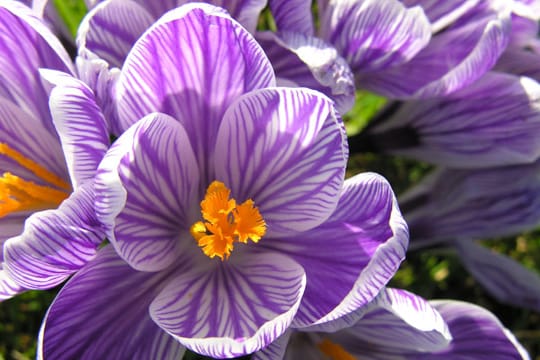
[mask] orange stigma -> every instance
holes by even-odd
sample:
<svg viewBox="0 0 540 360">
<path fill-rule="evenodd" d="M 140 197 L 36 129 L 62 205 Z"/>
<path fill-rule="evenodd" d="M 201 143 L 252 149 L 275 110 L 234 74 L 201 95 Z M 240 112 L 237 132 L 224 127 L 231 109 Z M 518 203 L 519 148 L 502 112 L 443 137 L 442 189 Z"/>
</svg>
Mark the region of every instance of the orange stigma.
<svg viewBox="0 0 540 360">
<path fill-rule="evenodd" d="M 192 235 L 198 243 L 205 255 L 211 258 L 218 256 L 221 260 L 226 260 L 230 255 L 234 247 L 234 242 L 246 243 L 250 240 L 256 243 L 266 234 L 266 224 L 257 207 L 254 206 L 253 200 L 249 199 L 238 206 L 235 199 L 230 199 L 230 190 L 221 182 L 217 181 L 213 181 L 207 189 L 205 197 L 200 203 L 202 216 L 205 222 L 199 221 L 192 225 L 190 231 Z"/>
<path fill-rule="evenodd" d="M 325 339 L 318 343 L 317 345 L 320 351 L 331 359 L 334 360 L 356 360 L 356 358 L 348 352 L 341 346 L 327 339 Z"/>
<path fill-rule="evenodd" d="M 57 207 L 70 194 L 71 186 L 62 179 L 35 162 L 25 157 L 21 154 L 4 143 L 0 143 L 0 154 L 14 161 L 50 185 L 39 185 L 31 181 L 25 180 L 9 172 L 4 172 L 0 178 L 0 218 L 12 213 L 22 211 L 34 211 Z"/>
</svg>

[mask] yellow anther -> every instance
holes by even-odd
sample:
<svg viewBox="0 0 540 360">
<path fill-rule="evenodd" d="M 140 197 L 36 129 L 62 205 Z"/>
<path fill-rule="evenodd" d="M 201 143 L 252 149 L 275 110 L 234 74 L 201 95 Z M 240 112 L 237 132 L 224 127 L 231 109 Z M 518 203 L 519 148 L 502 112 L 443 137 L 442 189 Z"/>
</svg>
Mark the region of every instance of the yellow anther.
<svg viewBox="0 0 540 360">
<path fill-rule="evenodd" d="M 0 178 L 0 218 L 12 213 L 22 211 L 34 211 L 57 207 L 69 194 L 68 192 L 71 188 L 69 184 L 59 177 L 33 161 L 25 157 L 21 154 L 4 143 L 0 143 L 0 154 L 14 161 L 31 172 L 45 182 L 53 186 L 39 185 L 31 181 L 27 181 L 6 171 Z"/>
<path fill-rule="evenodd" d="M 200 203 L 202 217 L 206 222 L 199 221 L 193 224 L 190 230 L 191 234 L 198 243 L 205 255 L 211 258 L 218 256 L 221 260 L 226 260 L 230 255 L 234 247 L 234 241 L 246 243 L 250 240 L 257 243 L 266 233 L 266 225 L 263 218 L 258 209 L 254 204 L 253 200 L 249 199 L 240 205 L 237 205 L 235 199 L 230 199 L 230 190 L 221 182 L 215 181 L 210 184 L 207 190 L 205 197 Z"/>
</svg>

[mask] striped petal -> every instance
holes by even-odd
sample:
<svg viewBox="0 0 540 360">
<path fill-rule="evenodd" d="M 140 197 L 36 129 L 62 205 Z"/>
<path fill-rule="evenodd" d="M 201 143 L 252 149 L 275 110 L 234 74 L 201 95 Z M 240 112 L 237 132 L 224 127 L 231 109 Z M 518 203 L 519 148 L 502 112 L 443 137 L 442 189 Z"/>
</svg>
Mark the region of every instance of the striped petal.
<svg viewBox="0 0 540 360">
<path fill-rule="evenodd" d="M 312 10 L 312 0 L 269 0 L 269 4 L 271 12 L 279 32 L 286 31 L 298 33 L 308 36 L 314 36 L 314 26 Z"/>
<path fill-rule="evenodd" d="M 375 73 L 364 74 L 357 79 L 362 87 L 388 97 L 397 98 L 428 98 L 444 96 L 463 88 L 477 80 L 495 65 L 496 61 L 505 49 L 509 41 L 511 28 L 510 11 L 510 2 L 501 1 L 492 4 L 488 1 L 482 1 L 478 6 L 470 10 L 462 16 L 451 26 L 433 37 L 429 44 L 413 58 L 409 61 L 398 66 Z"/>
<path fill-rule="evenodd" d="M 491 72 L 472 85 L 443 99 L 435 100 L 416 101 L 407 103 L 395 114 L 372 132 L 378 137 L 390 131 L 395 134 L 396 140 L 394 144 L 398 143 L 400 134 L 409 134 L 413 131 L 416 136 L 418 145 L 397 147 L 389 151 L 428 162 L 456 168 L 478 168 L 509 165 L 532 162 L 540 157 L 540 84 L 529 78 Z"/>
<path fill-rule="evenodd" d="M 62 289 L 49 309 L 41 329 L 38 351 L 38 359 L 109 359 L 113 360 L 130 359 L 181 359 L 185 350 L 181 345 L 157 326 L 151 319 L 148 313 L 148 306 L 157 293 L 163 286 L 164 275 L 136 271 L 119 258 L 110 245 L 99 252 L 94 260 L 78 272 Z"/>
<path fill-rule="evenodd" d="M 84 18 L 79 27 L 77 37 L 77 46 L 80 51 L 89 50 L 105 61 L 112 67 L 121 67 L 128 53 L 133 45 L 146 29 L 152 25 L 154 18 L 141 6 L 134 1 L 128 0 L 109 0 L 101 3 L 90 11 Z"/>
<path fill-rule="evenodd" d="M 19 285 L 15 283 L 15 282 L 3 268 L 2 264 L 0 262 L 0 302 L 9 299 L 14 296 L 24 291 L 25 289 Z"/>
<path fill-rule="evenodd" d="M 361 357 L 372 358 L 381 358 L 389 359 L 395 356 L 416 352 L 421 353 L 428 353 L 440 351 L 447 348 L 452 338 L 448 328 L 439 312 L 421 297 L 403 290 L 395 289 L 386 289 L 381 294 L 370 306 L 370 308 L 354 326 L 329 335 L 330 339 L 341 345 L 350 352 Z"/>
<path fill-rule="evenodd" d="M 98 246 L 104 238 L 104 234 L 99 225 L 94 212 L 93 183 L 88 183 L 81 187 L 62 203 L 58 209 L 41 211 L 36 213 L 26 220 L 24 230 L 21 235 L 10 239 L 4 243 L 4 269 L 18 284 L 30 289 L 46 289 L 57 285 L 82 267 L 94 257 Z"/>
<path fill-rule="evenodd" d="M 118 102 L 120 128 L 123 130 L 147 114 L 156 111 L 168 114 L 179 120 L 184 126 L 192 142 L 203 176 L 207 181 L 211 181 L 208 166 L 213 163 L 212 156 L 218 128 L 224 113 L 231 103 L 241 95 L 255 89 L 272 86 L 275 82 L 271 65 L 260 47 L 247 31 L 225 13 L 223 9 L 213 7 L 207 4 L 190 4 L 178 8 L 168 13 L 140 38 L 127 58 L 116 86 Z"/>
<path fill-rule="evenodd" d="M 109 135 L 106 122 L 100 109 L 96 103 L 93 93 L 83 82 L 66 74 L 51 70 L 43 70 L 39 73 L 55 86 L 50 94 L 49 103 L 54 124 L 59 134 L 73 186 L 75 189 L 81 184 L 94 178 L 99 164 L 109 146 Z"/>
<path fill-rule="evenodd" d="M 438 0 L 403 0 L 401 1 L 406 7 L 420 6 L 431 23 L 431 28 L 433 33 L 437 33 L 449 26 L 469 11 L 478 5 L 483 0 L 455 0 L 447 2 L 442 2 Z M 488 1 L 495 2 L 490 0 Z"/>
<path fill-rule="evenodd" d="M 447 359 L 464 360 L 472 359 L 479 360 L 506 359 L 519 359 L 528 360 L 529 356 L 508 329 L 490 312 L 476 305 L 457 301 L 431 301 L 430 304 L 440 313 L 447 324 L 453 337 L 452 341 L 447 349 L 436 353 L 412 354 L 406 358 L 412 359 L 439 360 Z"/>
<path fill-rule="evenodd" d="M 267 224 L 269 237 L 293 234 L 313 228 L 323 222 L 334 210 L 343 181 L 347 155 L 346 140 L 341 121 L 337 118 L 330 100 L 316 92 L 305 89 L 275 88 L 251 93 L 241 98 L 229 108 L 218 134 L 215 153 L 216 178 L 229 186 L 233 197 L 241 202 L 249 198 L 253 199 Z"/>
<path fill-rule="evenodd" d="M 41 20 L 30 9 L 16 1 L 2 0 L 0 4 L 0 67 L 2 71 L 0 75 L 0 96 L 7 98 L 19 106 L 23 110 L 31 114 L 35 114 L 37 119 L 41 120 L 43 126 L 51 130 L 53 129 L 47 103 L 47 95 L 41 83 L 38 72 L 38 68 L 48 68 L 73 73 L 73 66 L 69 56 L 59 41 Z"/>
<path fill-rule="evenodd" d="M 329 322 L 357 310 L 371 301 L 381 290 L 394 274 L 404 258 L 408 240 L 407 227 L 399 211 L 391 188 L 386 180 L 376 174 L 364 173 L 347 180 L 334 213 L 325 223 L 305 233 L 295 235 L 294 238 L 261 240 L 260 246 L 268 247 L 287 254 L 297 261 L 305 269 L 308 281 L 305 294 L 293 325 L 297 327 L 302 327 Z"/>
<path fill-rule="evenodd" d="M 470 240 L 463 240 L 456 243 L 459 257 L 467 269 L 474 277 L 481 284 L 496 298 L 501 302 L 524 308 L 529 308 L 540 312 L 540 275 L 533 270 L 526 269 L 524 266 L 510 258 L 494 252 Z"/>
<path fill-rule="evenodd" d="M 257 39 L 265 50 L 276 72 L 278 80 L 292 82 L 299 86 L 309 88 L 320 91 L 335 101 L 339 113 L 344 114 L 353 107 L 355 99 L 355 93 L 354 76 L 346 61 L 340 56 L 335 48 L 317 37 L 307 36 L 301 33 L 285 32 L 276 33 L 267 31 L 257 34 Z"/>
<path fill-rule="evenodd" d="M 216 358 L 225 358 L 245 355 L 261 349 L 275 340 L 285 332 L 293 319 L 301 299 L 305 286 L 305 275 L 302 268 L 289 258 L 276 253 L 254 254 L 244 253 L 245 256 L 233 256 L 225 264 L 217 260 L 213 262 L 200 262 L 194 267 L 176 273 L 175 277 L 150 305 L 150 313 L 155 322 L 188 348 L 198 353 Z"/>
<path fill-rule="evenodd" d="M 323 39 L 336 47 L 342 56 L 347 60 L 353 71 L 357 75 L 367 72 L 377 71 L 398 65 L 409 60 L 427 45 L 431 37 L 430 23 L 420 7 L 408 9 L 396 0 L 381 1 L 375 0 L 367 0 L 363 1 L 332 1 L 321 16 L 321 34 Z M 360 80 L 359 86 L 365 86 Z"/>
<path fill-rule="evenodd" d="M 180 123 L 165 114 L 153 114 L 144 118 L 129 129 L 114 143 L 101 164 L 96 181 L 96 207 L 99 218 L 107 230 L 107 236 L 122 258 L 137 270 L 156 271 L 164 269 L 179 257 L 182 245 L 180 238 L 182 232 L 187 232 L 196 217 L 197 203 L 201 197 L 199 191 L 199 171 L 188 136 Z"/>
</svg>

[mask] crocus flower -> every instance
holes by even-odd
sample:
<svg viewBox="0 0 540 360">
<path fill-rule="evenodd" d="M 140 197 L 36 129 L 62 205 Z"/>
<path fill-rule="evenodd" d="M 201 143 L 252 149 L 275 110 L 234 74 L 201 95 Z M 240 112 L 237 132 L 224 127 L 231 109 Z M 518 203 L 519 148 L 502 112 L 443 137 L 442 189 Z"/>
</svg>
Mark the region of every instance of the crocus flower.
<svg viewBox="0 0 540 360">
<path fill-rule="evenodd" d="M 64 258 L 62 269 L 56 269 L 55 279 L 46 285 L 21 282 L 17 272 L 9 270 L 7 247 L 14 243 L 23 242 L 28 251 L 23 254 L 25 266 L 32 267 L 31 272 L 37 271 L 41 274 L 50 259 L 57 258 L 66 239 L 74 238 L 86 250 L 98 239 L 85 226 L 84 208 L 92 208 L 87 185 L 83 184 L 89 173 L 80 168 L 91 164 L 76 154 L 67 155 L 68 165 L 61 145 L 69 146 L 73 135 L 67 130 L 62 136 L 62 143 L 53 124 L 49 110 L 47 90 L 40 81 L 39 68 L 57 69 L 66 72 L 73 72 L 73 65 L 60 43 L 42 22 L 28 7 L 13 1 L 0 1 L 0 91 L 0 199 L 0 226 L 2 230 L 0 237 L 2 248 L 0 255 L 0 299 L 5 299 L 27 288 L 48 287 L 64 279 L 91 254 L 87 250 L 85 256 Z M 90 152 L 92 145 L 84 145 Z M 76 157 L 78 165 L 71 163 Z M 27 261 L 37 261 L 32 266 Z M 92 170 L 97 168 L 96 162 Z"/>
<path fill-rule="evenodd" d="M 540 223 L 540 166 L 538 162 L 531 165 L 526 165 L 476 170 L 461 170 L 449 169 L 436 171 L 399 199 L 411 231 L 411 250 L 434 246 L 453 246 L 458 252 L 460 260 L 476 279 L 494 296 L 500 301 L 527 308 L 540 309 L 540 276 L 507 257 L 493 252 L 472 242 L 474 240 L 495 238 L 514 235 L 536 228 Z"/>
<path fill-rule="evenodd" d="M 540 83 L 528 77 L 488 71 L 480 80 L 469 86 L 440 99 L 429 99 L 405 102 L 392 114 L 379 123 L 374 122 L 368 129 L 350 139 L 351 152 L 355 153 L 365 149 L 387 152 L 410 157 L 427 162 L 455 168 L 479 168 L 527 163 L 533 162 L 540 157 Z"/>
<path fill-rule="evenodd" d="M 408 234 L 389 184 L 377 174 L 362 174 L 344 181 L 347 152 L 345 132 L 330 99 L 315 91 L 301 88 L 275 88 L 272 68 L 259 45 L 245 29 L 219 8 L 195 3 L 175 9 L 162 17 L 139 39 L 127 57 L 115 87 L 119 119 L 118 127 L 123 131 L 100 164 L 96 181 L 96 210 L 111 242 L 64 286 L 48 312 L 42 328 L 39 351 L 44 358 L 119 358 L 178 357 L 186 347 L 198 353 L 219 358 L 238 356 L 262 349 L 289 329 L 327 322 L 357 310 L 374 298 L 392 276 L 404 255 Z"/>
<path fill-rule="evenodd" d="M 393 98 L 403 99 L 440 97 L 458 90 L 474 82 L 493 66 L 509 41 L 511 5 L 505 1 L 465 1 L 437 2 L 420 0 L 400 1 L 395 0 L 373 1 L 368 0 L 342 1 L 322 0 L 318 2 L 320 28 L 315 34 L 312 15 L 308 0 L 271 0 L 270 4 L 279 32 L 300 34 L 305 37 L 305 46 L 309 47 L 309 38 L 315 35 L 337 49 L 338 54 L 346 60 L 354 74 L 357 86 Z M 267 35 L 267 41 L 264 45 L 271 57 L 280 57 L 282 66 L 276 69 L 278 75 L 292 72 L 287 61 L 283 61 L 283 57 L 297 58 L 293 47 L 287 46 L 287 40 L 278 41 L 279 35 Z M 302 13 L 294 16 L 289 16 L 293 11 Z M 311 61 L 305 61 L 305 66 L 311 67 Z M 310 59 L 307 55 L 299 60 Z M 298 60 L 289 63 L 298 64 Z"/>
<path fill-rule="evenodd" d="M 449 300 L 427 301 L 413 294 L 397 289 L 386 289 L 370 305 L 357 314 L 357 318 L 352 325 L 331 333 L 314 333 L 294 332 L 288 341 L 279 341 L 254 356 L 255 360 L 285 359 L 290 360 L 306 357 L 313 360 L 400 359 L 529 359 L 527 352 L 493 314 L 478 306 L 463 302 Z"/>
</svg>

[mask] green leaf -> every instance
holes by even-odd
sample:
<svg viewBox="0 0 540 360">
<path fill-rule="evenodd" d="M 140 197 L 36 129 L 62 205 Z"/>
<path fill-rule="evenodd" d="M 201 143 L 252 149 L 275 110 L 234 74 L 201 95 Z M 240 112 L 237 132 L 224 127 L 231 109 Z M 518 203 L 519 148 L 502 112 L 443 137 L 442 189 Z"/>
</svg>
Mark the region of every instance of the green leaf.
<svg viewBox="0 0 540 360">
<path fill-rule="evenodd" d="M 86 6 L 83 0 L 54 0 L 53 2 L 56 9 L 60 17 L 68 29 L 71 35 L 75 38 L 80 23 L 87 12 Z"/>
<path fill-rule="evenodd" d="M 359 133 L 368 123 L 371 118 L 387 103 L 387 99 L 378 95 L 365 91 L 358 91 L 356 94 L 355 104 L 352 110 L 345 114 L 344 119 L 348 137 Z"/>
</svg>

